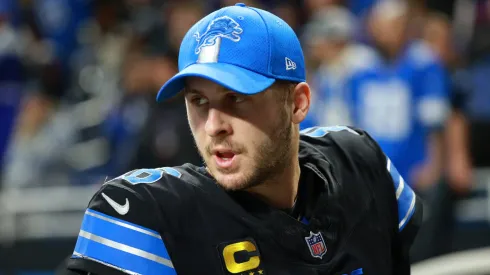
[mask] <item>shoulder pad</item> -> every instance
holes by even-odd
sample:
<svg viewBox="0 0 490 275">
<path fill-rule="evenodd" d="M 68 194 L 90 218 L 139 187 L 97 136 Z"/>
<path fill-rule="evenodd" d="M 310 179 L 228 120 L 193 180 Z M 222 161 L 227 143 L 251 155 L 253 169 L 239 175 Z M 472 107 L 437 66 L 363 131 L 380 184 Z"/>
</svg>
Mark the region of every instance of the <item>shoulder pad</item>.
<svg viewBox="0 0 490 275">
<path fill-rule="evenodd" d="M 348 131 L 349 132 L 356 135 L 360 135 L 359 134 L 351 128 L 346 126 L 329 126 L 325 127 L 317 126 L 313 126 L 315 127 L 310 127 L 302 130 L 299 134 L 315 138 L 319 138 L 323 137 L 332 132 Z"/>
<path fill-rule="evenodd" d="M 360 129 L 354 127 L 346 126 L 335 126 L 323 127 L 318 126 L 314 127 L 307 128 L 301 131 L 301 135 L 303 140 L 309 140 L 317 145 L 322 146 L 322 144 L 335 145 L 339 146 L 350 151 L 351 148 L 355 150 L 363 149 L 363 147 L 367 147 L 373 150 L 373 145 L 374 141 L 366 132 Z"/>
<path fill-rule="evenodd" d="M 137 169 L 129 172 L 105 182 L 89 203 L 88 211 L 97 211 L 113 217 L 123 219 L 143 226 L 152 230 L 160 230 L 161 223 L 156 217 L 161 214 L 154 199 L 154 189 L 161 185 L 165 185 L 170 180 L 166 177 L 177 179 L 183 175 L 176 169 L 167 167 L 162 168 L 148 169 Z M 150 217 L 147 215 L 140 215 L 143 213 L 155 213 Z"/>
<path fill-rule="evenodd" d="M 178 170 L 174 168 L 168 167 L 160 167 L 162 168 L 142 169 L 136 169 L 122 175 L 111 180 L 106 182 L 107 183 L 113 182 L 118 180 L 127 182 L 132 185 L 145 184 L 149 184 L 154 183 L 159 181 L 163 178 L 165 174 L 170 175 L 176 178 L 182 178 L 182 173 Z"/>
<path fill-rule="evenodd" d="M 184 167 L 161 167 L 159 168 L 152 168 L 136 169 L 115 178 L 104 183 L 104 186 L 110 186 L 131 192 L 142 199 L 146 203 L 150 203 L 160 210 L 161 214 L 167 218 L 171 218 L 175 215 L 179 216 L 169 209 L 174 209 L 183 205 L 190 200 L 193 193 L 189 191 L 193 188 L 191 184 L 186 184 L 194 181 Z M 171 217 L 167 217 L 169 214 Z"/>
<path fill-rule="evenodd" d="M 305 129 L 301 131 L 301 140 L 302 140 L 312 145 L 326 156 L 331 155 L 334 151 L 352 161 L 358 165 L 373 167 L 384 167 L 386 162 L 385 159 L 384 154 L 372 137 L 365 131 L 361 129 L 349 126 L 342 126 L 320 127 L 318 126 Z"/>
</svg>

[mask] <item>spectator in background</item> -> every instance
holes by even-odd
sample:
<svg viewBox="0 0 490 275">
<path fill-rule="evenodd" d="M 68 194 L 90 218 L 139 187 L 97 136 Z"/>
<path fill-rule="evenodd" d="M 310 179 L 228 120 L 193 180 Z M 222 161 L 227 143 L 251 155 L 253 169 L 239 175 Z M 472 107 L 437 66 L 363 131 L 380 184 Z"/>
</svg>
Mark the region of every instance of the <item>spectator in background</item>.
<svg viewBox="0 0 490 275">
<path fill-rule="evenodd" d="M 457 58 L 452 44 L 453 40 L 451 23 L 445 14 L 434 12 L 427 14 L 421 33 L 421 37 L 434 52 L 448 69 L 452 69 L 456 66 Z"/>
<path fill-rule="evenodd" d="M 1 127 L 0 134 L 0 185 L 1 187 L 2 176 L 1 171 L 2 171 L 4 155 L 11 139 L 13 129 L 15 124 L 24 90 L 22 85 L 25 80 L 25 71 L 21 59 L 20 38 L 15 29 L 13 22 L 15 7 L 16 2 L 9 0 L 0 1 L 0 123 Z"/>
<path fill-rule="evenodd" d="M 448 112 L 448 84 L 443 65 L 436 55 L 424 42 L 407 38 L 408 12 L 408 7 L 403 1 L 385 1 L 377 4 L 370 13 L 368 27 L 374 44 L 384 61 L 384 65 L 356 76 L 349 84 L 352 103 L 354 124 L 367 130 L 377 141 L 396 166 L 403 177 L 407 180 L 410 185 L 419 186 L 429 185 L 439 180 L 442 168 L 442 144 L 440 131 L 445 123 Z"/>
<path fill-rule="evenodd" d="M 381 0 L 298 0 L 301 4 L 305 17 L 309 19 L 312 18 L 315 13 L 324 8 L 335 7 L 343 7 L 349 10 L 352 16 L 356 18 L 356 24 L 359 32 L 354 35 L 361 40 L 364 39 L 365 31 L 364 24 L 369 13 L 373 5 L 374 5 Z"/>
<path fill-rule="evenodd" d="M 64 184 L 87 181 L 95 182 L 111 173 L 110 145 L 103 127 L 104 118 L 111 107 L 117 104 L 120 93 L 118 86 L 120 65 L 125 53 L 125 42 L 127 34 L 123 34 L 119 27 L 118 17 L 116 15 L 117 1 L 105 0 L 98 0 L 91 5 L 92 20 L 85 21 L 83 25 L 71 25 L 66 21 L 59 21 L 64 26 L 52 25 L 60 30 L 52 33 L 45 31 L 39 32 L 36 24 L 30 25 L 34 38 L 30 46 L 40 52 L 51 53 L 44 55 L 34 55 L 26 58 L 40 70 L 39 84 L 33 87 L 38 91 L 27 98 L 19 124 L 16 138 L 9 151 L 9 160 L 6 169 L 6 184 L 10 187 L 14 187 L 49 184 Z M 47 40 L 57 41 L 55 34 L 63 33 L 69 26 L 72 32 L 78 33 L 76 45 L 70 51 L 69 55 L 65 57 L 66 45 L 73 45 L 65 41 L 63 36 L 58 46 L 60 50 L 49 51 Z M 47 20 L 48 15 L 41 13 L 48 7 L 33 6 L 43 19 Z M 69 17 L 73 7 L 65 7 Z M 53 20 L 62 15 L 55 13 Z M 88 2 L 77 1 L 76 5 Z M 86 157 L 94 155 L 96 160 Z M 75 4 L 70 1 L 67 5 Z"/>
<path fill-rule="evenodd" d="M 456 86 L 456 90 L 453 102 L 454 108 L 465 117 L 465 125 L 469 131 L 470 157 L 473 166 L 477 168 L 490 166 L 490 123 L 490 94 L 488 90 L 490 83 L 490 3 L 488 0 L 482 1 L 480 0 L 473 3 L 472 17 L 474 24 L 466 31 L 473 34 L 469 41 L 465 50 L 468 56 L 467 67 L 459 70 L 455 74 L 454 82 Z M 468 18 L 455 18 L 457 22 Z"/>
<path fill-rule="evenodd" d="M 324 8 L 328 8 L 334 6 L 340 6 L 346 2 L 345 0 L 302 0 L 303 7 L 307 15 L 307 17 L 311 18 L 316 12 Z"/>
<path fill-rule="evenodd" d="M 118 111 L 127 118 L 143 117 L 141 127 L 137 133 L 132 147 L 134 151 L 132 155 L 126 156 L 128 163 L 127 171 L 141 167 L 159 167 L 176 165 L 187 159 L 198 166 L 202 162 L 194 145 L 194 141 L 189 129 L 185 111 L 185 105 L 182 98 L 177 98 L 163 104 L 156 104 L 155 97 L 161 85 L 177 72 L 176 55 L 180 45 L 175 42 L 183 40 L 182 39 L 189 27 L 202 17 L 205 11 L 201 1 L 187 1 L 174 2 L 161 6 L 157 12 L 160 16 L 146 32 L 139 33 L 138 46 L 133 50 L 132 57 L 126 63 L 123 81 L 126 90 L 126 94 Z M 158 33 L 162 36 L 154 36 Z M 122 149 L 129 146 L 121 146 Z"/>
<path fill-rule="evenodd" d="M 467 56 L 465 67 L 456 70 L 453 77 L 454 89 L 452 100 L 453 114 L 453 119 L 448 129 L 447 142 L 452 147 L 449 151 L 454 157 L 450 158 L 451 162 L 448 165 L 453 190 L 464 196 L 471 188 L 471 173 L 469 166 L 474 169 L 486 168 L 490 167 L 490 118 L 490 94 L 488 90 L 490 83 L 490 1 L 485 0 L 467 2 L 455 1 L 459 9 L 454 16 L 454 23 L 459 25 L 459 33 L 455 32 L 456 38 L 459 42 L 458 44 Z M 469 152 L 467 153 L 455 144 L 468 144 Z M 465 10 L 461 11 L 463 5 Z"/>
<path fill-rule="evenodd" d="M 292 29 L 298 32 L 301 26 L 302 20 L 302 15 L 300 6 L 295 4 L 291 1 L 279 1 L 271 8 L 271 12 L 279 17 L 284 20 L 287 24 L 291 26 Z"/>
<path fill-rule="evenodd" d="M 348 10 L 342 7 L 335 6 L 322 9 L 315 13 L 305 29 L 304 39 L 307 45 L 310 60 L 318 65 L 312 77 L 312 104 L 308 116 L 302 124 L 301 129 L 318 125 L 353 125 L 350 97 L 347 90 L 347 84 L 356 73 L 377 66 L 378 56 L 372 48 L 356 43 L 353 39 L 356 27 L 356 20 Z"/>
<path fill-rule="evenodd" d="M 184 159 L 189 159 L 194 165 L 200 165 L 201 159 L 196 150 L 187 122 L 183 98 L 176 98 L 162 105 L 156 103 L 155 98 L 160 84 L 174 74 L 177 69 L 173 59 L 163 56 L 153 56 L 145 57 L 133 65 L 126 73 L 125 81 L 126 94 L 121 104 L 116 111 L 119 112 L 112 122 L 120 121 L 118 125 L 129 127 L 134 124 L 134 120 L 140 120 L 137 132 L 134 132 L 132 146 L 121 143 L 117 152 L 121 153 L 131 151 L 131 154 L 120 155 L 119 159 L 127 160 L 127 171 L 141 167 L 155 167 L 172 166 Z"/>
<path fill-rule="evenodd" d="M 24 1 L 24 18 L 27 23 L 28 31 L 27 43 L 24 55 L 24 60 L 30 68 L 29 94 L 24 103 L 20 120 L 17 131 L 18 139 L 22 139 L 27 142 L 38 133 L 56 110 L 60 100 L 66 93 L 71 81 L 72 69 L 70 65 L 70 58 L 79 46 L 80 34 L 85 30 L 85 26 L 91 15 L 93 0 L 74 1 L 56 0 L 38 0 L 34 1 Z"/>
<path fill-rule="evenodd" d="M 472 174 L 471 163 L 469 153 L 469 145 L 468 128 L 462 112 L 460 108 L 453 104 L 453 108 L 446 125 L 445 144 L 445 173 L 447 181 L 455 192 L 460 194 L 464 194 L 468 192 L 472 185 Z M 454 71 L 459 62 L 452 44 L 453 39 L 451 23 L 447 17 L 440 13 L 430 13 L 427 17 L 422 33 L 422 38 L 431 48 L 450 71 Z M 456 83 L 451 84 L 452 94 L 452 98 L 459 102 L 461 99 L 458 95 L 461 91 Z"/>
<path fill-rule="evenodd" d="M 170 2 L 151 13 L 154 20 L 144 22 L 140 21 L 126 24 L 117 0 L 98 0 L 91 5 L 93 17 L 80 26 L 78 44 L 69 57 L 70 73 L 67 79 L 70 85 L 63 89 L 45 89 L 49 91 L 59 91 L 59 105 L 53 112 L 50 120 L 36 131 L 32 131 L 28 139 L 18 139 L 11 148 L 9 164 L 6 171 L 8 186 L 13 187 L 49 184 L 56 185 L 101 182 L 108 176 L 114 176 L 137 166 L 167 166 L 182 162 L 181 158 L 190 159 L 198 165 L 200 161 L 188 128 L 183 102 L 178 100 L 159 106 L 155 106 L 155 96 L 161 85 L 176 69 L 175 49 L 180 46 L 171 41 L 180 41 L 183 34 L 179 26 L 192 26 L 202 15 L 203 9 L 199 2 L 192 1 Z M 141 15 L 148 15 L 142 5 L 151 5 L 151 3 L 131 3 Z M 61 74 L 54 78 L 59 81 Z M 139 18 L 133 14 L 129 18 Z M 23 173 L 28 168 L 31 173 Z M 132 26 L 131 32 L 126 26 Z"/>
<path fill-rule="evenodd" d="M 453 23 L 448 18 L 454 17 L 452 13 L 445 15 L 438 13 L 431 13 L 427 16 L 421 36 L 452 71 L 451 99 L 452 110 L 446 126 L 445 139 L 445 180 L 432 188 L 425 190 L 425 201 L 430 208 L 424 225 L 412 249 L 412 261 L 419 261 L 457 250 L 468 249 L 490 245 L 487 206 L 489 198 L 488 181 L 490 174 L 485 171 L 490 165 L 490 146 L 488 145 L 490 125 L 490 96 L 488 92 L 490 71 L 490 43 L 488 43 L 490 22 L 485 20 L 484 11 L 481 7 L 482 1 L 461 1 Z M 455 49 L 458 45 L 468 58 L 464 67 L 457 68 L 465 63 L 456 54 Z M 473 28 L 467 29 L 462 36 L 455 29 L 467 28 L 469 22 L 475 22 Z M 451 11 L 455 1 L 448 1 L 443 3 L 446 7 L 441 10 Z M 469 45 L 468 49 L 463 45 Z M 463 14 L 463 18 L 458 18 Z"/>
<path fill-rule="evenodd" d="M 356 16 L 360 18 L 366 16 L 369 12 L 373 5 L 375 5 L 378 0 L 349 0 L 347 6 L 348 6 L 350 11 Z"/>
<path fill-rule="evenodd" d="M 468 57 L 466 67 L 459 70 L 454 74 L 455 91 L 453 98 L 453 108 L 458 117 L 450 127 L 451 131 L 448 136 L 449 141 L 453 141 L 458 138 L 469 143 L 469 157 L 472 168 L 473 181 L 471 185 L 465 184 L 465 181 L 453 182 L 451 186 L 453 191 L 456 191 L 456 201 L 473 206 L 467 208 L 461 207 L 454 213 L 456 224 L 461 226 L 455 228 L 455 247 L 459 249 L 468 249 L 485 246 L 490 246 L 490 225 L 489 221 L 490 211 L 488 207 L 490 200 L 490 174 L 489 170 L 490 164 L 490 91 L 490 0 L 478 0 L 467 3 L 473 16 L 466 11 L 466 16 L 456 21 L 472 19 L 472 25 L 468 32 L 472 34 L 465 49 Z M 461 168 L 461 163 L 456 161 L 451 168 Z M 457 170 L 452 173 L 461 172 Z M 455 158 L 459 156 L 455 153 Z M 474 225 L 470 227 L 464 225 Z"/>
<path fill-rule="evenodd" d="M 22 36 L 22 42 L 19 46 L 22 50 L 23 63 L 26 69 L 27 76 L 24 87 L 27 93 L 23 101 L 15 131 L 15 140 L 26 145 L 42 128 L 56 110 L 60 100 L 65 94 L 71 81 L 69 60 L 72 53 L 77 49 L 80 30 L 83 30 L 82 26 L 88 18 L 91 0 L 77 1 L 43 0 L 38 1 L 12 1 L 21 4 L 18 8 L 20 16 L 24 21 L 19 27 L 17 33 Z M 2 1 L 7 2 L 12 0 Z"/>
<path fill-rule="evenodd" d="M 196 22 L 199 20 L 201 15 L 205 12 L 204 9 L 203 3 L 199 1 L 193 1 L 185 0 L 183 1 L 172 1 L 167 4 L 164 8 L 164 16 L 167 28 L 165 29 L 168 33 L 168 40 L 173 50 L 177 57 L 180 46 L 180 44 L 188 29 Z"/>
<path fill-rule="evenodd" d="M 90 15 L 90 5 L 93 0 L 74 1 L 74 0 L 38 0 L 32 1 L 33 9 L 33 14 L 39 28 L 42 36 L 53 48 L 54 54 L 60 61 L 63 65 L 64 70 L 68 69 L 68 61 L 70 56 L 77 47 L 79 31 Z M 99 2 L 103 0 L 97 0 L 94 2 Z"/>
</svg>

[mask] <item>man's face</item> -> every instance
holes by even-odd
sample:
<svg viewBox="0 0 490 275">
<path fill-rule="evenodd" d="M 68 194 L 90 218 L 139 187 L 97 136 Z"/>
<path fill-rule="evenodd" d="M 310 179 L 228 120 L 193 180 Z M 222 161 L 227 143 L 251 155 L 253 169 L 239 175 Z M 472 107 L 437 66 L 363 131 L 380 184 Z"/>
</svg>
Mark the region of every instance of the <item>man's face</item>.
<svg viewBox="0 0 490 275">
<path fill-rule="evenodd" d="M 379 48 L 383 54 L 386 54 L 392 58 L 399 54 L 400 49 L 402 48 L 408 38 L 408 29 L 410 16 L 408 7 L 404 1 L 382 1 L 373 7 L 373 8 L 368 17 L 368 29 L 374 41 L 373 41 Z"/>
<path fill-rule="evenodd" d="M 280 173 L 285 169 L 291 158 L 291 148 L 292 130 L 291 115 L 285 99 L 280 99 L 276 94 L 280 92 L 287 93 L 286 89 L 276 91 L 272 88 L 258 94 L 249 96 L 233 92 L 211 81 L 200 78 L 188 78 L 185 93 L 187 111 L 189 123 L 192 132 L 198 149 L 204 160 L 209 171 L 220 185 L 227 190 L 237 190 L 249 188 L 258 185 Z"/>
</svg>

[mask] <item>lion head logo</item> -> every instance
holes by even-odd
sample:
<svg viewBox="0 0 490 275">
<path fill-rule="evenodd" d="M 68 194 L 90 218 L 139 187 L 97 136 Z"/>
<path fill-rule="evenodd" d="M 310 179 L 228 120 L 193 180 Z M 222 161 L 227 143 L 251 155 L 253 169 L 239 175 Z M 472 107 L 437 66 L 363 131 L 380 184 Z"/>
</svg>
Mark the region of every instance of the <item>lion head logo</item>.
<svg viewBox="0 0 490 275">
<path fill-rule="evenodd" d="M 244 31 L 237 22 L 231 18 L 227 16 L 222 16 L 211 21 L 206 30 L 202 35 L 197 32 L 193 35 L 198 43 L 195 49 L 195 53 L 199 54 L 202 48 L 207 46 L 211 46 L 215 44 L 218 37 L 221 37 L 229 39 L 237 43 L 240 39 L 240 34 Z"/>
</svg>

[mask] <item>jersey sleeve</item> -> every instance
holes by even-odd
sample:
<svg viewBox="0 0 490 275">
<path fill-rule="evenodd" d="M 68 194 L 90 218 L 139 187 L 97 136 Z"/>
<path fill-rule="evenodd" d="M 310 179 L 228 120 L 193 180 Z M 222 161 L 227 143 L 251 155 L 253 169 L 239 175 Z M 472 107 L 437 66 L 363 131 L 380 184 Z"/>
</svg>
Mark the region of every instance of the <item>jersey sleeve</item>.
<svg viewBox="0 0 490 275">
<path fill-rule="evenodd" d="M 170 275 L 176 274 L 164 241 L 161 235 L 161 221 L 157 207 L 153 201 L 140 177 L 133 176 L 133 180 L 127 181 L 123 178 L 119 178 L 104 184 L 91 200 L 85 212 L 73 254 L 66 264 L 67 269 L 81 274 L 155 274 Z"/>
<path fill-rule="evenodd" d="M 397 218 L 395 226 L 398 232 L 397 236 L 401 242 L 403 247 L 409 248 L 412 244 L 417 234 L 422 222 L 423 206 L 420 199 L 399 173 L 397 169 L 390 159 L 383 151 L 376 141 L 366 132 L 357 128 L 356 131 L 362 134 L 365 138 L 365 142 L 372 150 L 371 163 L 367 164 L 369 168 L 374 169 L 379 171 L 378 175 L 377 186 L 383 189 L 383 193 L 386 189 L 390 194 L 396 198 Z"/>
<path fill-rule="evenodd" d="M 412 189 L 405 181 L 389 158 L 386 156 L 386 169 L 393 185 L 394 185 L 398 211 L 398 228 L 401 240 L 406 245 L 411 246 L 420 226 L 422 221 L 423 207 L 421 200 Z"/>
<path fill-rule="evenodd" d="M 375 196 L 384 200 L 376 202 L 381 213 L 393 213 L 392 215 L 388 215 L 392 230 L 392 246 L 391 259 L 393 267 L 397 274 L 402 275 L 406 275 L 410 274 L 410 249 L 418 232 L 422 222 L 423 206 L 420 199 L 399 173 L 397 169 L 390 159 L 383 151 L 374 139 L 364 132 L 366 139 L 367 147 L 371 147 L 372 162 L 366 165 L 371 169 L 375 170 L 377 175 L 374 184 Z"/>
</svg>

